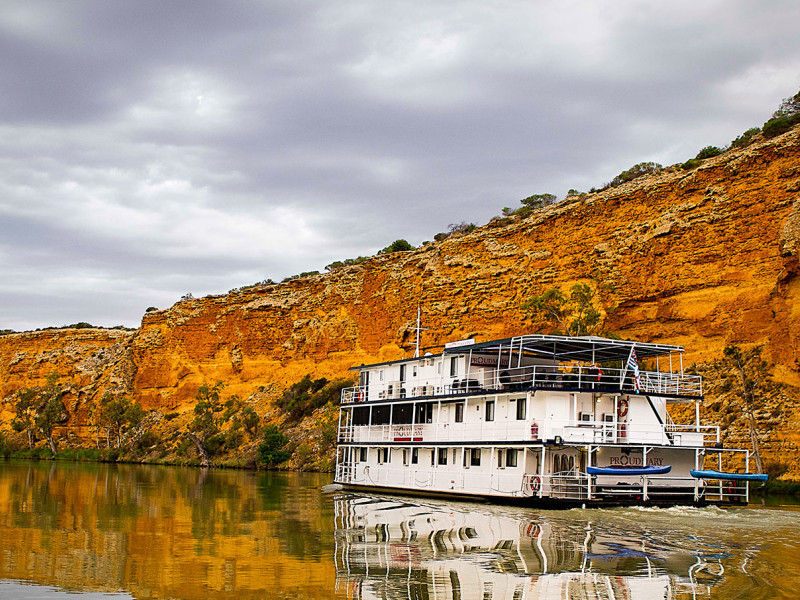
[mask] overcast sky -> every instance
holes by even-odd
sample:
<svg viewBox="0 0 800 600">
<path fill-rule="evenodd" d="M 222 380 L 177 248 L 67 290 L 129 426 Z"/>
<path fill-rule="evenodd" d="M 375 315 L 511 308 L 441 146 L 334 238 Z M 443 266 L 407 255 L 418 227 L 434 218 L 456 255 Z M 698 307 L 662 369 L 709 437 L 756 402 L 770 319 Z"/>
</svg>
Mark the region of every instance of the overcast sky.
<svg viewBox="0 0 800 600">
<path fill-rule="evenodd" d="M 652 160 L 667 165 L 693 157 L 702 146 L 726 144 L 750 126 L 763 124 L 781 100 L 800 89 L 800 2 L 680 1 L 347 0 L 327 1 L 3 0 L 0 21 L 0 327 L 21 330 L 86 321 L 96 324 L 137 326 L 147 306 L 168 307 L 188 291 L 199 296 L 310 270 L 323 270 L 331 261 L 373 253 L 400 237 L 416 245 L 461 220 L 481 224 L 529 194 L 598 187 L 635 163 Z"/>
</svg>

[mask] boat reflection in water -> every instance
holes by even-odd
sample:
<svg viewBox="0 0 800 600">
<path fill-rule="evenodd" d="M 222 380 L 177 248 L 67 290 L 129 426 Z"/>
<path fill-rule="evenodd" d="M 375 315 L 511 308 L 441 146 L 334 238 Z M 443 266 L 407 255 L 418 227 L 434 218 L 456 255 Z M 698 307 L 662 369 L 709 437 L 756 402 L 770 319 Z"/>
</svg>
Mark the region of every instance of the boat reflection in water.
<svg viewBox="0 0 800 600">
<path fill-rule="evenodd" d="M 391 598 L 468 600 L 473 599 L 618 599 L 641 600 L 705 597 L 723 568 L 719 560 L 704 560 L 653 539 L 634 538 L 613 519 L 599 529 L 592 526 L 592 517 L 604 516 L 594 511 L 568 511 L 581 514 L 584 519 L 547 513 L 547 518 L 523 518 L 526 511 L 474 505 L 429 502 L 411 503 L 398 498 L 342 495 L 335 499 L 337 591 L 353 599 Z M 696 583 L 700 572 L 704 584 Z"/>
</svg>

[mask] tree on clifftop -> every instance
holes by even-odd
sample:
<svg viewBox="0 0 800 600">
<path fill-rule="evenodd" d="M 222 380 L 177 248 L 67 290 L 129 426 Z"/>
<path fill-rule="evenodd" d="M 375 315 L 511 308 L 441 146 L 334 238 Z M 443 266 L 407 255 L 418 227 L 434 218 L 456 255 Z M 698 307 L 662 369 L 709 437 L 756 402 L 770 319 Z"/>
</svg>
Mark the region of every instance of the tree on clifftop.
<svg viewBox="0 0 800 600">
<path fill-rule="evenodd" d="M 523 205 L 532 209 L 536 209 L 541 208 L 555 204 L 557 201 L 557 196 L 549 193 L 543 193 L 541 194 L 535 194 L 520 200 Z"/>
</svg>

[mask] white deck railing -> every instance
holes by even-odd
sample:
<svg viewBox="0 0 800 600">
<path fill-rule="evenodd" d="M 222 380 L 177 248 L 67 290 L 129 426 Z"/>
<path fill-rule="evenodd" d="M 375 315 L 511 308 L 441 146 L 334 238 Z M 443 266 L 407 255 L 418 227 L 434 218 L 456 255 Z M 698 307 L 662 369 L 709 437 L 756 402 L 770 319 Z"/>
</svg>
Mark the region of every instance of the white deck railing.
<svg viewBox="0 0 800 600">
<path fill-rule="evenodd" d="M 701 447 L 713 445 L 720 441 L 719 427 L 675 424 L 633 424 L 614 422 L 546 419 L 538 423 L 532 420 L 516 421 L 505 420 L 490 422 L 365 425 L 342 425 L 339 431 L 339 441 L 351 443 L 434 442 L 451 442 L 455 445 L 483 442 L 513 442 L 552 441 L 559 436 L 564 443 L 581 444 L 649 444 L 682 447 Z"/>
<path fill-rule="evenodd" d="M 531 388 L 547 388 L 571 390 L 588 390 L 600 392 L 643 393 L 656 396 L 681 396 L 698 397 L 702 395 L 702 381 L 701 376 L 662 372 L 641 371 L 637 383 L 630 370 L 579 366 L 569 367 L 537 365 L 497 370 L 487 369 L 477 370 L 461 378 L 440 378 L 426 385 L 411 380 L 405 381 L 378 382 L 367 386 L 356 386 L 344 389 L 341 398 L 342 404 L 390 399 L 415 398 L 447 396 L 464 393 L 476 393 L 492 391 L 508 391 Z"/>
</svg>

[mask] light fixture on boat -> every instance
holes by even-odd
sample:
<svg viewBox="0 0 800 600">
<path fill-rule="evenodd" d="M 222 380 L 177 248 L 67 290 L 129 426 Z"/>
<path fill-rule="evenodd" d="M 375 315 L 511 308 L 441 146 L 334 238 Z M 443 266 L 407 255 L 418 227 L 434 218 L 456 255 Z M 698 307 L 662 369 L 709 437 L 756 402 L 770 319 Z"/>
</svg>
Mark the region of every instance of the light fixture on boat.
<svg viewBox="0 0 800 600">
<path fill-rule="evenodd" d="M 561 444 L 562 446 L 563 441 L 562 437 L 557 435 L 557 436 L 554 437 L 554 445 L 560 446 Z"/>
</svg>

